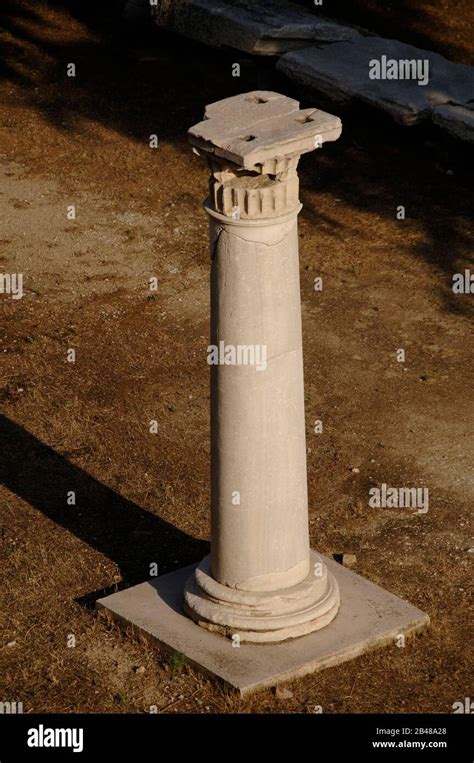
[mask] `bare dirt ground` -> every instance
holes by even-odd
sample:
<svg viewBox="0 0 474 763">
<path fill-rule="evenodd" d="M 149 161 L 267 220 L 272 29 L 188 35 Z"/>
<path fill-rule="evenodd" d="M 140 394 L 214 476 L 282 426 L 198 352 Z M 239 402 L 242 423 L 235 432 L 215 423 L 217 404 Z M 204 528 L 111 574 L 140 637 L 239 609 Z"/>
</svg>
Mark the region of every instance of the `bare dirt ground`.
<svg viewBox="0 0 474 763">
<path fill-rule="evenodd" d="M 190 152 L 185 130 L 201 118 L 205 103 L 261 86 L 304 97 L 303 106 L 321 105 L 272 74 L 272 64 L 231 52 L 216 52 L 159 31 L 145 40 L 108 23 L 106 14 L 77 20 L 58 3 L 15 3 L 4 10 L 0 129 L 1 153 L 0 209 L 2 273 L 24 273 L 24 298 L 1 295 L 2 330 L 0 395 L 2 403 L 2 558 L 4 599 L 0 651 L 3 666 L 0 699 L 23 702 L 25 712 L 145 712 L 153 705 L 166 712 L 312 712 L 319 704 L 325 712 L 450 712 L 453 703 L 471 695 L 468 629 L 470 514 L 474 492 L 472 472 L 473 430 L 472 295 L 452 294 L 452 275 L 471 267 L 473 194 L 467 165 L 473 153 L 426 129 L 406 133 L 367 111 L 343 115 L 345 129 L 341 140 L 300 161 L 303 209 L 300 219 L 301 286 L 304 335 L 311 543 L 325 554 L 356 553 L 356 571 L 430 613 L 431 628 L 399 649 L 396 645 L 289 684 L 294 696 L 281 702 L 270 690 L 242 701 L 198 675 L 176 655 L 170 657 L 111 625 L 93 610 L 97 595 L 147 578 L 152 561 L 162 574 L 204 556 L 209 535 L 208 254 L 207 224 L 201 205 L 207 186 L 207 168 Z M 380 484 L 430 488 L 429 513 L 368 507 L 368 488 Z M 232 62 L 241 61 L 242 77 L 231 77 Z M 313 434 L 314 419 L 324 420 L 324 434 Z M 69 62 L 76 63 L 76 79 L 65 77 Z M 315 276 L 323 276 L 323 292 L 312 289 Z M 159 135 L 159 148 L 148 148 L 151 133 Z M 77 219 L 67 220 L 66 208 L 75 204 Z M 406 206 L 406 220 L 395 218 L 398 205 Z M 158 292 L 149 292 L 148 280 L 158 277 Z M 398 348 L 406 349 L 406 363 L 395 360 Z M 76 349 L 76 363 L 67 362 L 67 349 Z M 76 505 L 67 505 L 67 491 L 76 492 Z M 158 420 L 158 434 L 148 432 L 151 419 Z"/>
</svg>

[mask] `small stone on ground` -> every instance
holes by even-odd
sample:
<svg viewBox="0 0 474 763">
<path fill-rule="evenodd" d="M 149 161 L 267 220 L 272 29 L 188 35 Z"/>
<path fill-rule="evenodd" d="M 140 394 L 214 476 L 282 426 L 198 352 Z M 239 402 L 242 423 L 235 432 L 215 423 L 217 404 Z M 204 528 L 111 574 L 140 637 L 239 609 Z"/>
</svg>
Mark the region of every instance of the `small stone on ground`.
<svg viewBox="0 0 474 763">
<path fill-rule="evenodd" d="M 293 693 L 289 690 L 283 687 L 276 686 L 274 691 L 275 697 L 280 700 L 289 699 L 293 697 Z"/>
</svg>

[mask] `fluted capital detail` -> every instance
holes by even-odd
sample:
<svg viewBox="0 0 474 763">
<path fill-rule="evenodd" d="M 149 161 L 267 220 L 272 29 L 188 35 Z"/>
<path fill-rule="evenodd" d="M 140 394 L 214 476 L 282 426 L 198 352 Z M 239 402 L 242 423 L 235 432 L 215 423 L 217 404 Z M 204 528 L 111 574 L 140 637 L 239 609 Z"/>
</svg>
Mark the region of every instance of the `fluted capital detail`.
<svg viewBox="0 0 474 763">
<path fill-rule="evenodd" d="M 299 182 L 296 170 L 297 157 L 290 162 L 284 161 L 285 169 L 277 174 L 261 174 L 254 172 L 241 171 L 237 168 L 230 168 L 228 164 L 225 168 L 216 166 L 216 162 L 210 162 L 212 172 L 210 182 L 210 204 L 214 210 L 226 216 L 236 219 L 256 219 L 277 217 L 295 210 L 299 207 Z"/>
<path fill-rule="evenodd" d="M 300 110 L 298 101 L 271 91 L 256 91 L 231 97 L 207 106 L 203 120 L 191 128 L 188 133 L 194 152 L 208 160 L 211 170 L 209 206 L 215 211 L 229 218 L 254 220 L 281 216 L 299 208 L 297 166 L 300 155 L 321 147 L 324 142 L 338 139 L 341 131 L 341 123 L 338 117 L 314 108 Z"/>
</svg>

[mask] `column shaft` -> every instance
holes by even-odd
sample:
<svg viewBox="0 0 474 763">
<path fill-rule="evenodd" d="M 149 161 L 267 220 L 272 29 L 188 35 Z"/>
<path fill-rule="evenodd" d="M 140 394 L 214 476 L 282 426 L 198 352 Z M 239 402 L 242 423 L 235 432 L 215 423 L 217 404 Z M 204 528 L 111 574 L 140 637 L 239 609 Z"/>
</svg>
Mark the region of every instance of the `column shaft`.
<svg viewBox="0 0 474 763">
<path fill-rule="evenodd" d="M 211 365 L 212 575 L 221 584 L 248 591 L 270 591 L 292 586 L 304 579 L 309 572 L 309 552 L 301 320 L 297 228 L 297 212 L 267 222 L 247 220 L 224 220 L 209 210 L 211 234 L 211 345 L 235 350 L 236 365 Z"/>
</svg>

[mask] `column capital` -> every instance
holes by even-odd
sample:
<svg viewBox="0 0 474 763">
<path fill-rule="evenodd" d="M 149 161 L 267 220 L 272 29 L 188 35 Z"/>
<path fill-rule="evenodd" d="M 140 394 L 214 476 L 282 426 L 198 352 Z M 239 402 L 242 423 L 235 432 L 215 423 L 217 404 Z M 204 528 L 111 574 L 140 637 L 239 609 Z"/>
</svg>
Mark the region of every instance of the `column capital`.
<svg viewBox="0 0 474 763">
<path fill-rule="evenodd" d="M 322 146 L 324 142 L 336 140 L 341 133 L 342 125 L 338 117 L 314 108 L 300 110 L 298 101 L 271 91 L 253 91 L 218 101 L 207 106 L 203 120 L 189 129 L 188 136 L 194 152 L 208 160 L 211 172 L 209 204 L 211 208 L 227 217 L 255 219 L 276 217 L 295 210 L 299 206 L 297 166 L 300 155 Z"/>
</svg>

